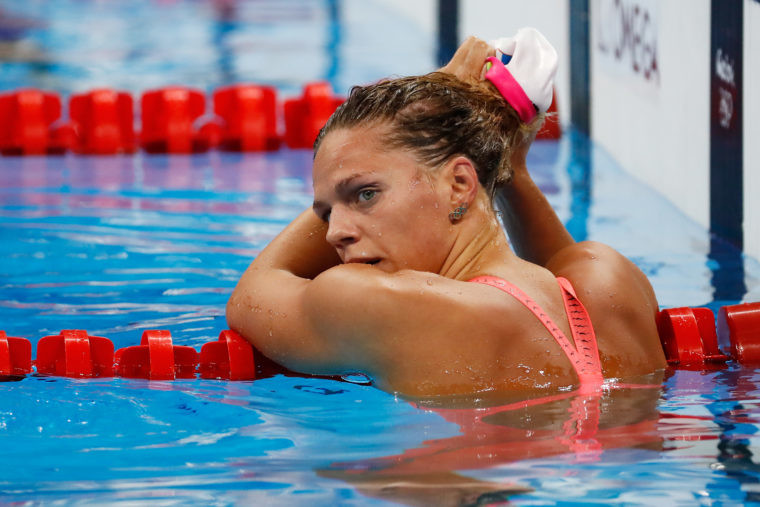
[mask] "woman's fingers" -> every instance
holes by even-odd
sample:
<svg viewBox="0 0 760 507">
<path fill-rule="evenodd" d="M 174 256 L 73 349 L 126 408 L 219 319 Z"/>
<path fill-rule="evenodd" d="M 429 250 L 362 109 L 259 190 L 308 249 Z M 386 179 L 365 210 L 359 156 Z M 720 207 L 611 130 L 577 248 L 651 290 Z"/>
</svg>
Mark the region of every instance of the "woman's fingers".
<svg viewBox="0 0 760 507">
<path fill-rule="evenodd" d="M 475 37 L 471 36 L 461 45 L 449 63 L 440 70 L 443 72 L 447 72 L 454 75 L 461 80 L 478 80 L 483 78 L 485 59 L 489 56 L 495 55 L 495 49 L 486 42 Z"/>
</svg>

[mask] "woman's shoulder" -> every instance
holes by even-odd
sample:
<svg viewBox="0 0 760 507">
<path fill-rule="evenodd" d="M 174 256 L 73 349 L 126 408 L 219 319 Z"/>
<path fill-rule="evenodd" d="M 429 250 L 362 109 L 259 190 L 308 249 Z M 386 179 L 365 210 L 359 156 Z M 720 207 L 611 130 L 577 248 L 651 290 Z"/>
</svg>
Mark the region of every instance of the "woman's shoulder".
<svg viewBox="0 0 760 507">
<path fill-rule="evenodd" d="M 603 293 L 604 297 L 620 295 L 624 299 L 634 297 L 641 298 L 656 306 L 656 300 L 654 292 L 646 276 L 633 262 L 616 250 L 609 246 L 602 243 L 590 241 L 576 243 L 561 250 L 548 262 L 546 267 L 556 276 L 567 278 L 576 289 L 583 301 L 583 294 Z"/>
<path fill-rule="evenodd" d="M 658 305 L 654 291 L 645 274 L 631 261 L 610 247 L 597 242 L 582 242 L 563 250 L 546 265 L 554 274 L 569 279 L 579 298 L 589 312 L 597 334 L 601 356 L 608 359 L 605 374 L 624 375 L 640 372 L 649 372 L 664 365 L 655 320 Z"/>
<path fill-rule="evenodd" d="M 445 277 L 434 273 L 411 270 L 402 270 L 389 273 L 368 265 L 360 264 L 343 264 L 326 270 L 314 279 L 311 285 L 309 298 L 313 304 L 323 308 L 334 307 L 349 309 L 353 307 L 370 308 L 376 317 L 386 312 L 396 318 L 425 306 L 477 306 L 477 299 L 482 299 L 482 293 L 472 284 Z"/>
</svg>

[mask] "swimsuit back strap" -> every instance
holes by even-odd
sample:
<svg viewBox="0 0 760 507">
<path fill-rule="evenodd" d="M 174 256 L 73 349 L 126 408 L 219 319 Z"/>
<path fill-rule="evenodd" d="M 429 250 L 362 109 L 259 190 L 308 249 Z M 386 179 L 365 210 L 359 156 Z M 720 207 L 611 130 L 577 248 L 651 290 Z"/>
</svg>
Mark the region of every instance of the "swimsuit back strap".
<svg viewBox="0 0 760 507">
<path fill-rule="evenodd" d="M 516 286 L 505 280 L 492 276 L 479 276 L 468 281 L 493 286 L 511 295 L 521 303 L 534 314 L 555 339 L 572 364 L 582 386 L 600 386 L 603 381 L 597 348 L 597 343 L 591 322 L 585 309 L 577 298 L 570 282 L 563 278 L 558 278 L 558 282 L 562 290 L 563 298 L 577 350 L 573 346 L 563 332 L 533 299 Z M 582 326 L 578 330 L 575 326 Z"/>
<path fill-rule="evenodd" d="M 582 357 L 582 368 L 579 372 L 581 383 L 588 382 L 602 382 L 601 366 L 598 351 L 598 345 L 592 323 L 587 311 L 578 298 L 573 287 L 569 281 L 561 276 L 556 278 L 562 290 L 564 303 L 576 349 Z"/>
</svg>

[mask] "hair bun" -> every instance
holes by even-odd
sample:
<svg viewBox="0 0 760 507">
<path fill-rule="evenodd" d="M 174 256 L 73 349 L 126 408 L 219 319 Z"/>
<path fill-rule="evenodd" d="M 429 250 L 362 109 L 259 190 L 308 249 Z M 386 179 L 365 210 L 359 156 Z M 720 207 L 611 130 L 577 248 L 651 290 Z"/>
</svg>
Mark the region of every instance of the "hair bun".
<svg viewBox="0 0 760 507">
<path fill-rule="evenodd" d="M 496 48 L 498 59 L 504 62 L 503 54 L 507 56 L 508 61 L 504 64 L 540 113 L 546 112 L 552 103 L 554 80 L 558 64 L 558 58 L 556 50 L 540 32 L 534 28 L 526 27 L 521 29 L 512 37 L 506 37 L 495 40 L 491 44 Z"/>
</svg>

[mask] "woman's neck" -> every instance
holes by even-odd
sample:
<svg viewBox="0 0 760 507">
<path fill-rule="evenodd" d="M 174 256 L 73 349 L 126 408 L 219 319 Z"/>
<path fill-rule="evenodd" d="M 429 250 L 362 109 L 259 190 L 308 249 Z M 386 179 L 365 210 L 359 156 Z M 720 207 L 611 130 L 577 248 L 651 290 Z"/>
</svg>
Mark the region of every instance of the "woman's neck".
<svg viewBox="0 0 760 507">
<path fill-rule="evenodd" d="M 489 206 L 478 199 L 470 209 L 460 223 L 453 226 L 461 229 L 455 240 L 452 248 L 439 273 L 440 275 L 457 280 L 468 280 L 480 275 L 491 274 L 497 271 L 503 271 L 504 266 L 519 260 L 510 248 L 505 234 Z"/>
</svg>

